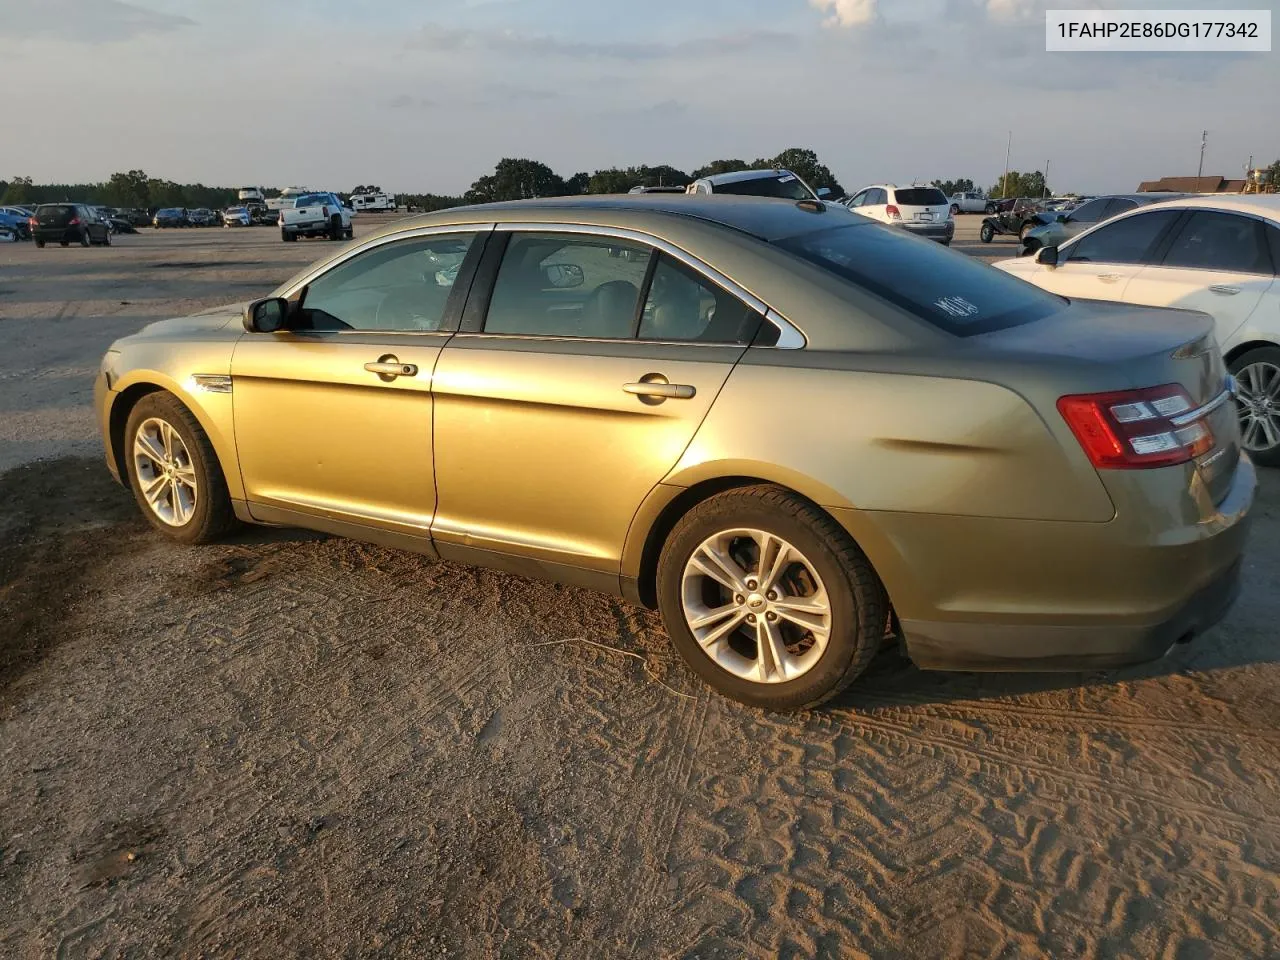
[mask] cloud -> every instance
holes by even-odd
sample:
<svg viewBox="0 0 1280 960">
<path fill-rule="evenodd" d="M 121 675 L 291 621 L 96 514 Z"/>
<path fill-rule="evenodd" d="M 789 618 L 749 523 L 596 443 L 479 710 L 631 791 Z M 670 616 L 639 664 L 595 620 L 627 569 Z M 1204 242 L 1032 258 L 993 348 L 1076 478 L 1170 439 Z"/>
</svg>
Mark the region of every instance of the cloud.
<svg viewBox="0 0 1280 960">
<path fill-rule="evenodd" d="M 120 0 L 0 0 L 0 36 L 19 39 L 45 38 L 88 43 L 101 43 L 133 39 L 140 35 L 168 32 L 195 24 L 190 18 L 160 12 Z"/>
<path fill-rule="evenodd" d="M 402 110 L 409 109 L 428 109 L 437 105 L 434 100 L 403 93 L 384 101 L 389 108 Z"/>
<path fill-rule="evenodd" d="M 877 0 L 809 0 L 812 7 L 824 12 L 829 12 L 829 16 L 824 21 L 824 26 L 850 28 L 863 26 L 874 21 L 877 14 Z"/>
<path fill-rule="evenodd" d="M 407 43 L 410 48 L 436 52 L 489 51 L 505 55 L 576 60 L 618 60 L 630 62 L 648 62 L 684 58 L 733 55 L 756 50 L 776 50 L 781 46 L 790 46 L 797 40 L 794 35 L 770 31 L 746 31 L 673 43 L 634 41 L 602 41 L 574 40 L 545 34 L 526 34 L 511 30 L 486 30 L 449 28 L 433 25 L 424 28 Z"/>
</svg>

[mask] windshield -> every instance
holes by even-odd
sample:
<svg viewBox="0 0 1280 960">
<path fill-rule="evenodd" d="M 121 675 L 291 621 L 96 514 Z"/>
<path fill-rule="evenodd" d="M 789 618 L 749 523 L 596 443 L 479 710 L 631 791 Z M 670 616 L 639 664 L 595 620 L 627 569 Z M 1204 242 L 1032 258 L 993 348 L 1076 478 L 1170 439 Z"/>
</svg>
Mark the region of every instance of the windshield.
<svg viewBox="0 0 1280 960">
<path fill-rule="evenodd" d="M 812 195 L 799 178 L 792 174 L 776 175 L 714 185 L 713 189 L 715 193 L 778 198 L 793 200 L 801 200 L 814 199 Z"/>
<path fill-rule="evenodd" d="M 813 232 L 777 241 L 777 245 L 887 301 L 934 326 L 957 336 L 970 336 L 1030 323 L 1066 308 L 1066 302 L 1008 274 L 935 244 L 887 227 L 871 224 L 858 224 Z"/>
</svg>

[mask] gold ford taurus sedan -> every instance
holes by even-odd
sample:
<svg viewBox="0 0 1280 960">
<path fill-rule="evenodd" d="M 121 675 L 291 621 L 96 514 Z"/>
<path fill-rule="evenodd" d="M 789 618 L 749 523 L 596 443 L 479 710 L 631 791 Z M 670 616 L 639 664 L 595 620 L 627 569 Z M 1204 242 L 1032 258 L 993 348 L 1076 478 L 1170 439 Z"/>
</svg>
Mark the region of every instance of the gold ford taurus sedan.
<svg viewBox="0 0 1280 960">
<path fill-rule="evenodd" d="M 1120 665 L 1157 657 L 1218 621 L 1234 599 L 1256 475 L 1241 446 L 1228 377 L 1204 314 L 1067 301 L 958 254 L 817 201 L 651 195 L 538 201 L 460 208 L 397 223 L 301 273 L 265 300 L 155 324 L 114 344 L 104 358 L 95 396 L 110 470 L 128 484 L 154 527 L 187 544 L 214 540 L 238 521 L 306 527 L 615 593 L 659 610 L 676 647 L 698 675 L 732 698 L 775 710 L 814 706 L 852 682 L 895 625 L 917 665 L 941 669 L 1077 669 Z"/>
</svg>

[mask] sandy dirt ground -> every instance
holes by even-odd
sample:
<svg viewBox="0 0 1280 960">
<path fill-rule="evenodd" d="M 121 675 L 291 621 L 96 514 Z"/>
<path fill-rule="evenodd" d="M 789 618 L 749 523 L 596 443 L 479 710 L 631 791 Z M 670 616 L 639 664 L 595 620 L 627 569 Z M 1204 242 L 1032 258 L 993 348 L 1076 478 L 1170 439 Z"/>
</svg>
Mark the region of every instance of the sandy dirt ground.
<svg viewBox="0 0 1280 960">
<path fill-rule="evenodd" d="M 1264 475 L 1242 599 L 1223 626 L 1147 668 L 1084 676 L 989 676 L 925 674 L 888 649 L 846 695 L 822 711 L 786 718 L 744 708 L 708 692 L 676 660 L 655 616 L 606 597 L 292 530 L 244 532 L 222 546 L 184 549 L 153 536 L 103 467 L 89 409 L 92 378 L 106 344 L 150 320 L 261 294 L 330 247 L 322 241 L 286 245 L 264 230 L 144 232 L 107 249 L 0 247 L 0 956 L 7 957 L 993 957 L 1259 957 L 1280 955 L 1280 669 L 1277 644 L 1280 477 Z M 969 249 L 979 218 L 962 218 L 962 249 Z M 1014 247 L 973 247 L 987 257 Z"/>
</svg>

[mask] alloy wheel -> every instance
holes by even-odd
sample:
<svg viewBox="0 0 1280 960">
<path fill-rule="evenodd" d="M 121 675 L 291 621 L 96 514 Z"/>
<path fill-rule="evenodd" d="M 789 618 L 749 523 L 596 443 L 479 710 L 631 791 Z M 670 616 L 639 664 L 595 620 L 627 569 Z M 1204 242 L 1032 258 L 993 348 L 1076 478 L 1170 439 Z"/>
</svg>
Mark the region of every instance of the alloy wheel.
<svg viewBox="0 0 1280 960">
<path fill-rule="evenodd" d="M 1235 375 L 1237 383 L 1237 407 L 1243 446 L 1250 452 L 1270 451 L 1280 445 L 1280 366 L 1270 362 L 1259 360 L 1241 368 Z"/>
<path fill-rule="evenodd" d="M 723 530 L 704 540 L 689 557 L 682 576 L 681 599 L 685 620 L 702 651 L 728 673 L 751 682 L 771 684 L 794 680 L 811 670 L 824 655 L 832 629 L 831 599 L 813 563 L 792 544 L 759 528 Z"/>
<path fill-rule="evenodd" d="M 190 454 L 180 434 L 171 424 L 162 419 L 153 417 L 141 422 L 135 435 L 133 447 L 134 464 L 141 491 L 146 502 L 155 515 L 166 524 L 177 527 L 189 523 L 195 511 L 198 494 L 197 476 Z"/>
</svg>

